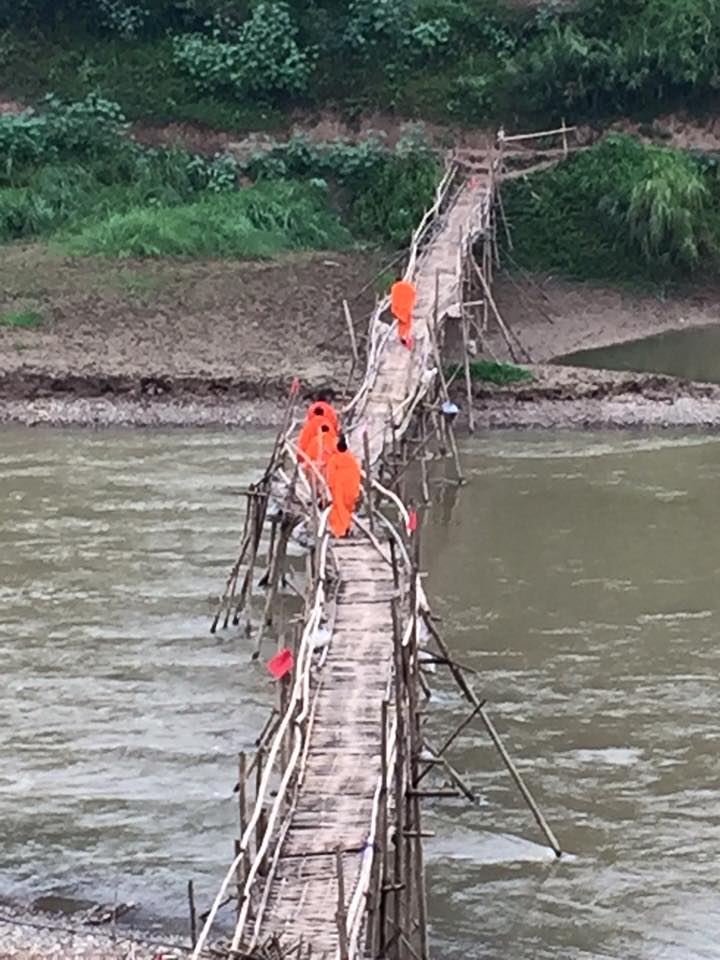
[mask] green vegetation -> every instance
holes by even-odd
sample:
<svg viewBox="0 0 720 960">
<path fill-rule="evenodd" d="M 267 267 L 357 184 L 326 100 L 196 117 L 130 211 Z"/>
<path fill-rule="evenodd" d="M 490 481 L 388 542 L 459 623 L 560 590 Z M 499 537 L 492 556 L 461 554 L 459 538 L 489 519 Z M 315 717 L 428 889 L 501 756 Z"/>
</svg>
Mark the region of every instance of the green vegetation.
<svg viewBox="0 0 720 960">
<path fill-rule="evenodd" d="M 274 182 L 254 186 L 227 196 L 208 196 L 194 203 L 175 207 L 141 208 L 113 214 L 103 220 L 92 223 L 67 240 L 64 245 L 68 252 L 75 254 L 100 254 L 119 258 L 164 256 L 181 257 L 229 257 L 257 259 L 292 250 L 345 249 L 352 244 L 351 235 L 327 206 L 320 188 L 294 182 Z"/>
<path fill-rule="evenodd" d="M 569 115 L 578 121 L 621 113 L 654 114 L 678 103 L 700 106 L 715 98 L 720 82 L 720 0 L 581 0 L 568 4 L 548 0 L 540 7 L 493 0 L 189 0 L 0 0 L 0 88 L 13 96 L 36 98 L 51 88 L 64 98 L 80 99 L 92 92 L 119 103 L 129 118 L 192 121 L 231 129 L 272 129 L 282 125 L 289 109 L 336 107 L 350 117 L 375 108 L 442 122 L 524 124 Z"/>
<path fill-rule="evenodd" d="M 530 371 L 522 367 L 508 363 L 488 361 L 472 361 L 469 366 L 471 380 L 477 382 L 488 382 L 500 385 L 518 382 L 528 382 L 534 379 Z M 448 377 L 463 376 L 464 370 L 463 364 L 456 364 L 448 370 Z"/>
<path fill-rule="evenodd" d="M 118 105 L 92 94 L 83 100 L 65 103 L 54 96 L 45 99 L 40 110 L 0 116 L 0 242 L 55 239 L 71 252 L 142 256 L 266 256 L 289 249 L 346 249 L 355 237 L 402 245 L 432 198 L 438 172 L 436 158 L 413 130 L 389 151 L 378 138 L 351 145 L 342 142 L 314 145 L 299 137 L 252 155 L 243 165 L 231 154 L 205 158 L 179 148 L 143 148 L 127 136 L 127 123 Z M 257 182 L 241 188 L 242 175 Z"/>
<path fill-rule="evenodd" d="M 12 312 L 4 315 L 0 315 L 0 326 L 4 326 L 18 328 L 36 328 L 40 326 L 44 323 L 44 319 L 41 314 L 33 311 L 22 311 L 20 312 Z"/>
<path fill-rule="evenodd" d="M 555 271 L 580 279 L 651 282 L 679 279 L 714 263 L 720 246 L 720 183 L 716 162 L 680 151 L 654 146 L 645 146 L 627 136 L 613 136 L 553 169 L 506 184 L 504 196 L 514 244 L 513 259 L 526 268 Z"/>
</svg>

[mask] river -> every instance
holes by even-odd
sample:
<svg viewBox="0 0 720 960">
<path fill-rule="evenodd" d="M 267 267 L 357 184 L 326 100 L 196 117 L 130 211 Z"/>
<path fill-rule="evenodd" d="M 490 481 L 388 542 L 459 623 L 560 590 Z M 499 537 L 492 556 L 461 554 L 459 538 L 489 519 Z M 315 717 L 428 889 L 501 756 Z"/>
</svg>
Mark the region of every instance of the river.
<svg viewBox="0 0 720 960">
<path fill-rule="evenodd" d="M 427 854 L 434 955 L 440 960 L 700 958 L 720 957 L 720 899 L 713 876 L 720 854 L 718 675 L 720 671 L 716 502 L 720 473 L 720 439 L 703 436 L 497 433 L 463 441 L 467 485 L 457 493 L 446 486 L 422 533 L 428 590 L 448 641 L 460 660 L 480 672 L 475 680 L 503 737 L 568 855 L 556 862 L 479 724 L 467 729 L 451 756 L 482 798 L 479 806 L 434 800 L 427 811 Z M 241 502 L 236 491 L 260 472 L 271 437 L 215 431 L 98 432 L 8 429 L 0 432 L 0 644 L 4 679 L 0 699 L 0 894 L 20 899 L 135 900 L 137 923 L 184 924 L 186 879 L 194 877 L 201 903 L 214 891 L 229 857 L 237 816 L 232 792 L 236 751 L 249 747 L 265 718 L 274 690 L 263 667 L 249 663 L 249 642 L 235 633 L 208 634 L 212 605 L 237 545 Z M 433 728 L 439 740 L 467 709 L 445 677 L 436 674 Z"/>
<path fill-rule="evenodd" d="M 664 374 L 694 381 L 720 383 L 720 327 L 716 324 L 709 325 L 669 331 L 647 337 L 603 347 L 580 351 L 558 358 L 558 363 L 589 368 Z"/>
</svg>

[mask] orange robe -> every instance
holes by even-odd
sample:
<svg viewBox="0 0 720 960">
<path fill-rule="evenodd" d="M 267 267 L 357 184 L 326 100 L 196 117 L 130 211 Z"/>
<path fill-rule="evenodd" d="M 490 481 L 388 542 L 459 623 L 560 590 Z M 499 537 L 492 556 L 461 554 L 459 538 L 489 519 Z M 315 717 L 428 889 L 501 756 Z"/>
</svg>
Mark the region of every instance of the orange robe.
<svg viewBox="0 0 720 960">
<path fill-rule="evenodd" d="M 310 438 L 304 452 L 307 458 L 303 458 L 306 471 L 311 482 L 313 477 L 317 479 L 315 469 L 322 477 L 326 476 L 328 461 L 335 451 L 337 444 L 337 435 L 327 422 L 319 423 L 321 418 L 317 417 L 313 419 L 316 426 L 316 431 Z M 315 471 L 310 465 L 309 460 L 314 464 Z M 326 430 L 321 429 L 323 425 L 329 428 Z"/>
<path fill-rule="evenodd" d="M 397 322 L 399 338 L 403 341 L 409 341 L 412 331 L 412 315 L 416 300 L 416 290 L 413 284 L 406 281 L 398 281 L 391 287 L 391 311 Z"/>
<path fill-rule="evenodd" d="M 361 472 L 359 464 L 355 456 L 348 450 L 343 452 L 336 451 L 330 458 L 327 465 L 327 481 L 332 501 L 332 507 L 329 517 L 329 525 L 335 537 L 344 537 L 350 529 L 352 518 L 360 492 L 361 482 Z"/>
<path fill-rule="evenodd" d="M 336 430 L 331 421 L 323 416 L 313 414 L 312 411 L 317 403 L 309 412 L 300 434 L 297 444 L 298 450 L 297 459 L 299 463 L 307 462 L 306 457 L 302 454 L 308 454 L 308 447 L 310 443 L 322 429 L 323 424 L 329 425 L 332 436 L 336 438 Z"/>
<path fill-rule="evenodd" d="M 330 423 L 336 433 L 339 433 L 339 421 L 337 413 L 334 408 L 330 404 L 323 401 L 319 401 L 311 405 L 309 409 L 307 418 L 310 419 L 312 417 L 313 413 L 316 408 L 322 408 L 323 412 L 322 416 Z"/>
</svg>

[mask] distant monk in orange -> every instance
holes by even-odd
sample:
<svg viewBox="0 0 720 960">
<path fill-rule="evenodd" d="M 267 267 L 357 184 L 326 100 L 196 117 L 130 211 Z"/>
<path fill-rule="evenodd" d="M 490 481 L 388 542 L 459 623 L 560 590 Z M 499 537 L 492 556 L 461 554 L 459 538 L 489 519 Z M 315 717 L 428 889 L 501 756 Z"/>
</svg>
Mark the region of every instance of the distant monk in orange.
<svg viewBox="0 0 720 960">
<path fill-rule="evenodd" d="M 402 344 L 412 350 L 412 316 L 416 300 L 416 290 L 414 285 L 404 280 L 399 280 L 393 284 L 390 292 L 391 296 L 391 313 L 397 322 L 399 338 Z"/>
<path fill-rule="evenodd" d="M 310 480 L 321 486 L 316 474 L 318 474 L 325 479 L 329 460 L 336 450 L 337 435 L 328 422 L 315 417 L 313 423 L 316 431 L 310 438 L 305 449 L 301 455 L 304 462 L 307 475 Z"/>
<path fill-rule="evenodd" d="M 361 473 L 360 466 L 355 456 L 348 449 L 345 437 L 341 434 L 337 442 L 336 451 L 330 456 L 327 466 L 327 481 L 332 501 L 332 507 L 329 517 L 330 528 L 336 537 L 345 537 L 351 528 L 352 517 L 360 493 L 361 481 Z"/>
</svg>

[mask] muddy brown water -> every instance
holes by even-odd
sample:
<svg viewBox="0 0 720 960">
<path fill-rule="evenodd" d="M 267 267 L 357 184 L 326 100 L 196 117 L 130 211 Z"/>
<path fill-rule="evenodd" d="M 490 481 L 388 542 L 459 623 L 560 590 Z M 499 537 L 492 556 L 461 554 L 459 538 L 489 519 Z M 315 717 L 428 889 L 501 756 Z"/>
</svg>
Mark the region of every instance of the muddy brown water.
<svg viewBox="0 0 720 960">
<path fill-rule="evenodd" d="M 560 358 L 555 362 L 565 365 L 621 371 L 659 373 L 702 382 L 720 383 L 720 324 L 671 331 L 610 346 L 575 352 Z"/>
<path fill-rule="evenodd" d="M 454 958 L 667 958 L 690 960 L 720 956 L 720 896 L 716 879 L 720 852 L 720 721 L 718 712 L 720 548 L 716 528 L 720 440 L 703 436 L 496 433 L 463 443 L 468 485 L 457 493 L 446 487 L 423 532 L 427 587 L 455 655 L 471 667 L 497 726 L 569 855 L 556 863 L 479 726 L 467 730 L 452 757 L 477 791 L 482 802 L 434 801 L 427 809 L 427 853 L 434 956 Z M 269 450 L 270 436 L 207 431 L 143 432 L 22 431 L 0 431 L 0 648 L 4 673 L 0 696 L 0 894 L 26 900 L 48 895 L 92 901 L 136 900 L 136 923 L 183 925 L 186 879 L 194 876 L 201 905 L 213 894 L 228 859 L 235 823 L 234 756 L 252 742 L 274 697 L 265 671 L 248 663 L 248 641 L 231 632 L 213 637 L 207 631 L 211 603 L 237 545 L 238 487 L 257 475 Z M 439 672 L 434 678 L 433 731 L 437 741 L 461 719 L 465 707 Z"/>
</svg>

